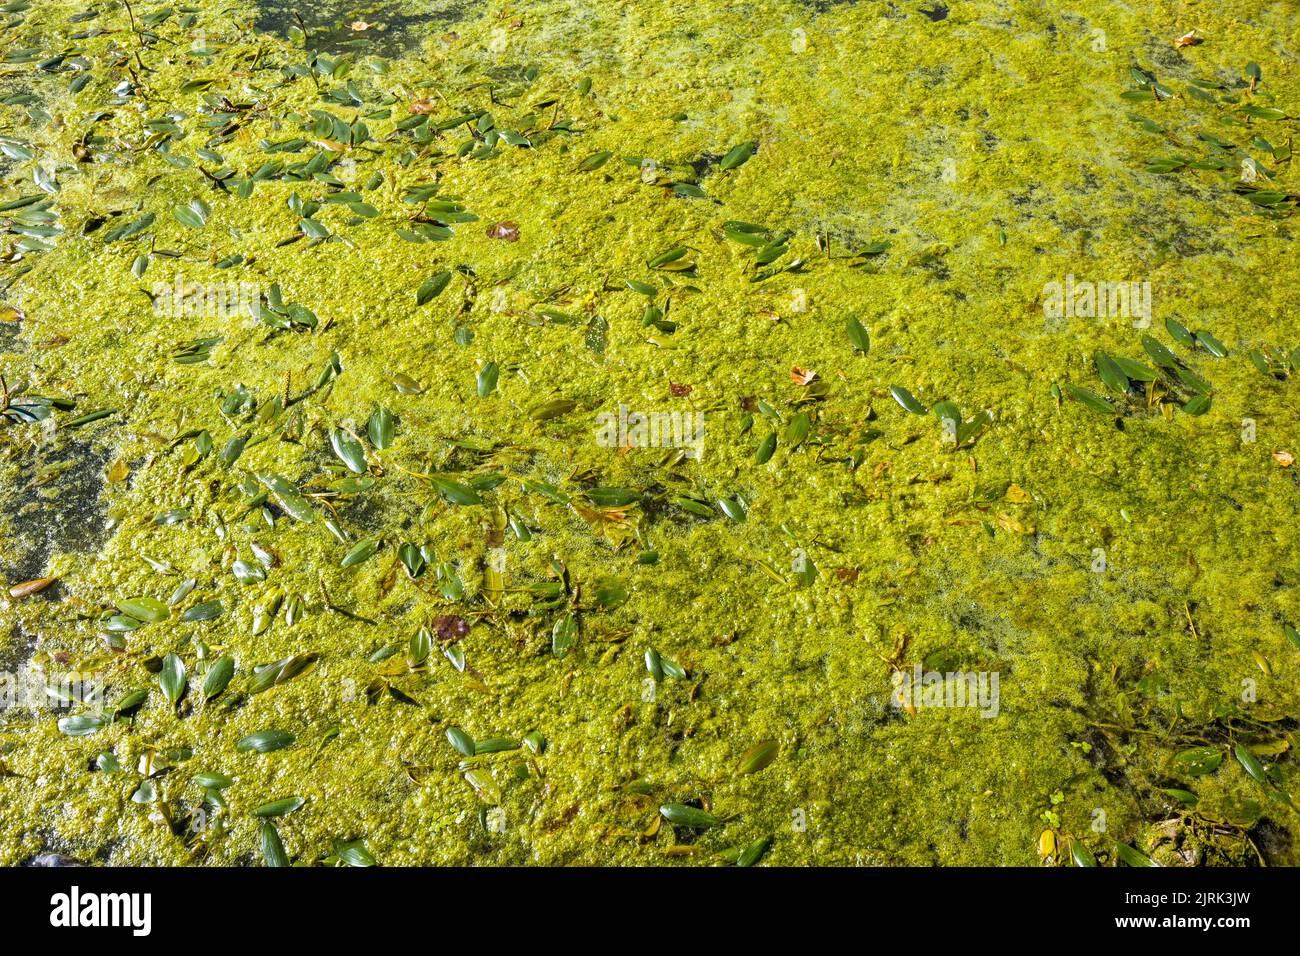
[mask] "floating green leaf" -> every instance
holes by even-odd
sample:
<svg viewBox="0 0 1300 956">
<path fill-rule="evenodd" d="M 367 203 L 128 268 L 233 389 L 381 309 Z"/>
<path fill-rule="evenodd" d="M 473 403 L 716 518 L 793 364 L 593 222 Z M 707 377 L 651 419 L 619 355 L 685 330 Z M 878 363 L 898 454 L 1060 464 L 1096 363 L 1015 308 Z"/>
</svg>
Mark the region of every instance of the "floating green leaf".
<svg viewBox="0 0 1300 956">
<path fill-rule="evenodd" d="M 479 397 L 486 398 L 496 389 L 499 375 L 497 363 L 489 361 L 479 371 L 476 378 L 476 390 Z"/>
<path fill-rule="evenodd" d="M 221 694 L 229 684 L 234 674 L 235 664 L 234 658 L 229 655 L 224 655 L 212 663 L 205 677 L 203 685 L 203 697 L 209 700 Z"/>
<path fill-rule="evenodd" d="M 250 811 L 253 816 L 266 818 L 283 816 L 291 813 L 302 807 L 306 802 L 302 797 L 292 796 L 261 804 Z"/>
<path fill-rule="evenodd" d="M 368 561 L 378 550 L 380 542 L 378 538 L 367 538 L 358 542 L 351 548 L 340 562 L 340 567 L 349 568 Z"/>
<path fill-rule="evenodd" d="M 436 297 L 447 287 L 452 277 L 452 273 L 446 269 L 433 275 L 422 284 L 417 291 L 416 296 L 417 306 L 423 306 Z"/>
<path fill-rule="evenodd" d="M 756 149 L 756 143 L 752 141 L 745 141 L 734 146 L 719 160 L 719 168 L 724 171 L 732 170 L 742 165 L 752 157 Z"/>
<path fill-rule="evenodd" d="M 446 738 L 455 750 L 468 758 L 476 755 L 476 743 L 473 737 L 463 730 L 457 727 L 449 727 L 445 733 Z"/>
<path fill-rule="evenodd" d="M 736 867 L 749 867 L 757 864 L 770 848 L 773 842 L 773 837 L 765 836 L 747 845 L 736 858 Z"/>
<path fill-rule="evenodd" d="M 477 492 L 469 486 L 455 480 L 437 476 L 428 476 L 429 481 L 435 491 L 451 504 L 461 506 L 481 505 L 483 501 Z"/>
<path fill-rule="evenodd" d="M 779 753 L 779 746 L 775 740 L 762 740 L 750 747 L 742 756 L 737 766 L 737 772 L 742 775 L 746 775 L 755 773 L 770 765 Z"/>
<path fill-rule="evenodd" d="M 1244 745 L 1240 743 L 1235 743 L 1233 752 L 1237 760 L 1251 778 L 1262 784 L 1268 785 L 1270 782 L 1263 766 L 1256 756 Z"/>
<path fill-rule="evenodd" d="M 1089 389 L 1069 383 L 1065 384 L 1065 391 L 1078 402 L 1091 410 L 1110 415 L 1116 414 L 1116 409 L 1106 398 Z"/>
<path fill-rule="evenodd" d="M 159 684 L 169 702 L 174 705 L 179 701 L 185 690 L 186 684 L 186 668 L 180 658 L 174 653 L 169 653 L 163 657 L 162 666 L 159 676 Z"/>
<path fill-rule="evenodd" d="M 868 330 L 856 317 L 850 316 L 846 321 L 846 332 L 853 347 L 865 354 L 870 353 L 870 336 Z"/>
<path fill-rule="evenodd" d="M 170 616 L 170 610 L 165 603 L 151 597 L 138 597 L 118 602 L 117 606 L 122 613 L 144 623 L 155 623 L 167 620 Z"/>
<path fill-rule="evenodd" d="M 96 715 L 78 715 L 61 718 L 57 723 L 59 731 L 68 736 L 76 737 L 87 736 L 100 730 L 105 724 L 104 718 Z"/>
<path fill-rule="evenodd" d="M 330 433 L 330 444 L 335 454 L 351 472 L 364 475 L 368 469 L 364 447 L 352 434 L 340 428 L 333 428 Z"/>
<path fill-rule="evenodd" d="M 1182 772 L 1189 776 L 1203 776 L 1213 772 L 1221 765 L 1223 758 L 1223 754 L 1220 748 L 1211 746 L 1198 746 L 1181 751 L 1173 758 Z"/>
<path fill-rule="evenodd" d="M 719 825 L 720 821 L 712 814 L 704 810 L 680 803 L 673 803 L 660 806 L 660 814 L 672 824 L 689 828 L 709 828 Z"/>
<path fill-rule="evenodd" d="M 387 408 L 380 406 L 372 414 L 367 424 L 367 433 L 371 443 L 377 450 L 385 450 L 391 446 L 395 435 L 396 423 L 394 416 Z"/>
<path fill-rule="evenodd" d="M 1098 865 L 1096 859 L 1086 846 L 1076 839 L 1071 839 L 1069 843 L 1069 850 L 1071 858 L 1076 867 L 1095 867 Z"/>
<path fill-rule="evenodd" d="M 928 411 L 927 407 L 918 400 L 914 396 L 909 390 L 902 386 L 892 385 L 889 389 L 890 394 L 902 408 L 914 414 L 923 415 Z"/>
<path fill-rule="evenodd" d="M 552 652 L 555 657 L 564 658 L 576 642 L 578 633 L 577 618 L 571 613 L 567 613 L 560 616 L 555 622 L 552 629 Z"/>
<path fill-rule="evenodd" d="M 201 199 L 195 199 L 186 205 L 173 207 L 173 215 L 176 220 L 189 228 L 198 229 L 204 228 L 212 211 Z"/>
<path fill-rule="evenodd" d="M 269 820 L 265 820 L 260 829 L 260 841 L 261 851 L 268 867 L 290 867 L 290 862 L 278 831 Z"/>
<path fill-rule="evenodd" d="M 1094 358 L 1099 374 L 1106 387 L 1121 394 L 1127 394 L 1130 384 L 1128 378 L 1117 363 L 1106 353 L 1102 351 L 1096 351 Z"/>
<path fill-rule="evenodd" d="M 268 753 L 285 748 L 293 744 L 296 738 L 289 732 L 271 729 L 257 732 L 240 739 L 235 746 L 236 751 L 243 753 L 247 752 Z"/>
<path fill-rule="evenodd" d="M 188 623 L 203 622 L 213 620 L 221 616 L 224 612 L 224 606 L 219 599 L 198 604 L 184 612 L 181 616 L 182 621 Z"/>
<path fill-rule="evenodd" d="M 1120 843 L 1116 845 L 1116 853 L 1121 862 L 1130 867 L 1158 867 L 1159 865 L 1149 857 L 1128 845 Z"/>
</svg>

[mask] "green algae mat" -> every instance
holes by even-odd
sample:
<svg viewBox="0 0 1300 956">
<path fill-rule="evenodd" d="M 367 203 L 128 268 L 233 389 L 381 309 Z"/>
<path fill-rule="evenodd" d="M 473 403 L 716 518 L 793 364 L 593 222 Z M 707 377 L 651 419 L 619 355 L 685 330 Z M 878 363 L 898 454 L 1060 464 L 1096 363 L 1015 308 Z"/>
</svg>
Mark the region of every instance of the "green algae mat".
<svg viewBox="0 0 1300 956">
<path fill-rule="evenodd" d="M 957 0 L 292 3 L 13 0 L 0 12 L 0 863 L 123 865 L 1292 865 L 1300 861 L 1300 558 L 1300 350 L 1296 138 L 1300 128 L 1300 16 L 1292 3 Z"/>
</svg>

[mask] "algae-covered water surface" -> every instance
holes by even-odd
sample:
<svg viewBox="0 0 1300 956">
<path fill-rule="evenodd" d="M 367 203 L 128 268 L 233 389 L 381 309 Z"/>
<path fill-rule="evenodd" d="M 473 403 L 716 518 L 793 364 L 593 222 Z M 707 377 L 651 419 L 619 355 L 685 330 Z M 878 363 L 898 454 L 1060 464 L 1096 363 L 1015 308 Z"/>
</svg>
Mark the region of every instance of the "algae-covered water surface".
<svg viewBox="0 0 1300 956">
<path fill-rule="evenodd" d="M 472 0 L 203 2 L 15 0 L 0 7 L 0 864 L 201 865 L 1293 865 L 1300 861 L 1300 557 L 1300 326 L 1294 140 L 1300 130 L 1300 15 L 1293 3 L 915 2 Z"/>
</svg>

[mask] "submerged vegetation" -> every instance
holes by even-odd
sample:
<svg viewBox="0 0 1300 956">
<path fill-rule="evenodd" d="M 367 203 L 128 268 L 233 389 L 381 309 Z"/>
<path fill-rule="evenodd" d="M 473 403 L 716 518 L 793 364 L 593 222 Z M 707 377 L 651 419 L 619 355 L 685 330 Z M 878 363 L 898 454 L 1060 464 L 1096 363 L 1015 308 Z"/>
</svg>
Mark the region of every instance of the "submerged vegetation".
<svg viewBox="0 0 1300 956">
<path fill-rule="evenodd" d="M 114 864 L 969 864 L 1130 865 L 1297 864 L 1300 716 L 1297 227 L 1292 141 L 1300 127 L 1300 53 L 1287 5 L 1216 4 L 1191 25 L 1174 3 L 1136 12 L 1089 0 L 1057 13 L 1050 4 L 538 2 L 223 3 L 13 1 L 0 8 L 0 656 L 6 679 L 0 719 L 0 864 L 55 859 Z M 1047 289 L 1080 276 L 1103 290 L 1086 307 L 1049 312 Z M 1122 283 L 1149 283 L 1148 314 L 1130 314 Z M 996 706 L 953 705 L 966 675 Z M 898 683 L 914 672 L 941 678 L 900 703 Z"/>
</svg>

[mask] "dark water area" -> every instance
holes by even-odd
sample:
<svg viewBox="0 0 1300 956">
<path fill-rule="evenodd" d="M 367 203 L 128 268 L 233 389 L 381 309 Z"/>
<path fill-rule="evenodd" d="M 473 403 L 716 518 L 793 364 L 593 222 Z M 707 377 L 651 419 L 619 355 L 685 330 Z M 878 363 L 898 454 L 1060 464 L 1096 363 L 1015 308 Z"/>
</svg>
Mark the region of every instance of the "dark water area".
<svg viewBox="0 0 1300 956">
<path fill-rule="evenodd" d="M 103 542 L 105 534 L 105 509 L 101 497 L 107 455 L 86 440 L 64 438 L 40 453 L 23 472 L 22 479 L 32 483 L 32 490 L 45 489 L 54 493 L 47 499 L 13 496 L 0 501 L 13 533 L 0 563 L 0 575 L 12 583 L 43 576 L 51 555 L 58 553 L 94 553 Z M 25 506 L 34 500 L 43 502 L 35 507 Z"/>
<path fill-rule="evenodd" d="M 260 14 L 253 20 L 256 30 L 288 37 L 296 27 L 304 32 L 308 49 L 332 54 L 355 53 L 385 56 L 398 56 L 415 50 L 427 37 L 446 30 L 474 13 L 479 4 L 474 0 L 397 0 L 393 2 L 357 0 L 325 0 L 309 3 L 298 0 L 262 0 L 256 4 Z"/>
<path fill-rule="evenodd" d="M 0 354 L 16 351 L 18 337 L 21 331 L 20 323 L 14 321 L 0 320 Z"/>
</svg>

